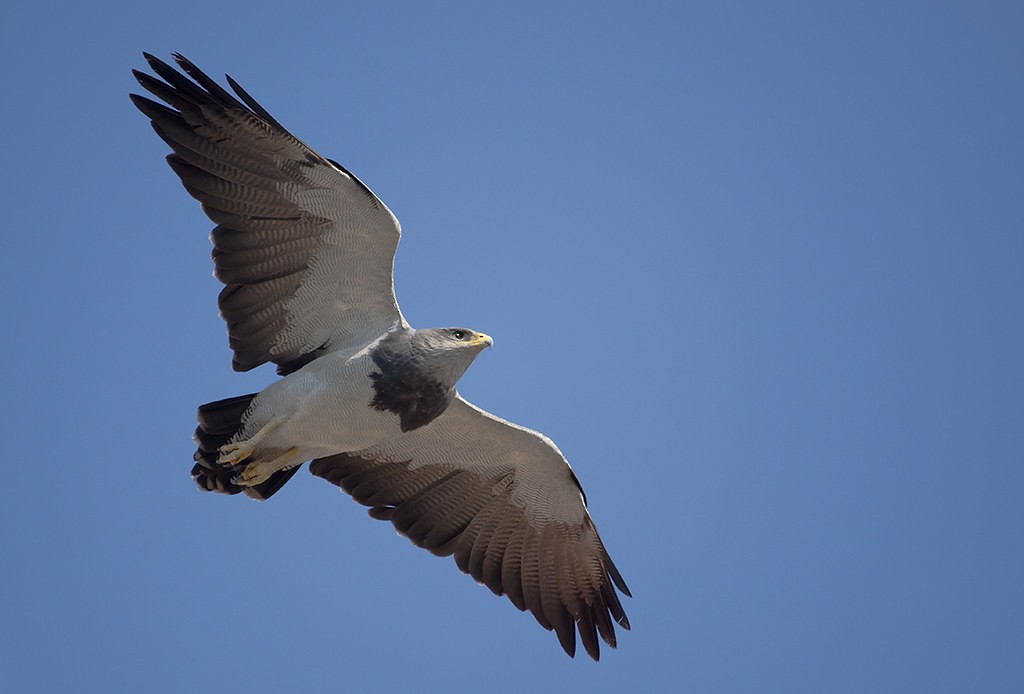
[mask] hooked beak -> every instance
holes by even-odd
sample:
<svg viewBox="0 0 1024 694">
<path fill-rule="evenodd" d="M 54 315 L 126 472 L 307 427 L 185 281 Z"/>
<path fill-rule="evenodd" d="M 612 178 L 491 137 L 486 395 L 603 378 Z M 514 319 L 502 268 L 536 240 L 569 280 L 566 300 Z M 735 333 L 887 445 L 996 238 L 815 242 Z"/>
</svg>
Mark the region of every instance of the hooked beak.
<svg viewBox="0 0 1024 694">
<path fill-rule="evenodd" d="M 493 347 L 493 339 L 489 335 L 482 333 L 477 332 L 474 338 L 470 344 L 477 346 L 483 347 L 484 346 L 489 347 Z"/>
</svg>

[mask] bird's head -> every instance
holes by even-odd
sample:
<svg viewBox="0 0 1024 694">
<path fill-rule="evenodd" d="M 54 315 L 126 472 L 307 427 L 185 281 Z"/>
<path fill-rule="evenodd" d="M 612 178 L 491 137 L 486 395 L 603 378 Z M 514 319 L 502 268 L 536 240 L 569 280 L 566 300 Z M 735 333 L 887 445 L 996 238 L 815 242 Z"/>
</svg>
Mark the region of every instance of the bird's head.
<svg viewBox="0 0 1024 694">
<path fill-rule="evenodd" d="M 493 346 L 493 339 L 487 335 L 467 328 L 453 327 L 416 330 L 412 337 L 412 347 L 418 361 L 441 382 L 454 385 L 465 372 L 476 357 L 484 348 Z"/>
</svg>

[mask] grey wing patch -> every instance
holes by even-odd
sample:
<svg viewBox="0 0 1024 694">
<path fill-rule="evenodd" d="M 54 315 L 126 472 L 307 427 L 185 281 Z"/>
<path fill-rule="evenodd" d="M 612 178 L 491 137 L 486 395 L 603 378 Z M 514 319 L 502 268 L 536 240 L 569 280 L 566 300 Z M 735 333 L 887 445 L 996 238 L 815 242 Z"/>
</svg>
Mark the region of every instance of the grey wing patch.
<svg viewBox="0 0 1024 694">
<path fill-rule="evenodd" d="M 535 433 L 493 418 L 457 398 L 446 412 L 429 425 L 387 444 L 361 452 L 336 455 L 312 461 L 311 472 L 342 488 L 369 509 L 371 517 L 388 521 L 417 545 L 439 556 L 453 555 L 458 567 L 498 595 L 506 595 L 519 610 L 529 610 L 544 629 L 555 630 L 562 648 L 571 656 L 575 654 L 577 630 L 587 653 L 596 660 L 600 656 L 599 637 L 613 648 L 617 643 L 613 622 L 628 630 L 630 625 L 615 590 L 631 595 L 588 515 L 573 474 L 556 449 Z"/>
<path fill-rule="evenodd" d="M 291 371 L 317 349 L 334 350 L 363 344 L 403 322 L 393 293 L 392 264 L 401 229 L 391 212 L 365 185 L 341 167 L 329 162 L 288 132 L 229 77 L 238 99 L 181 56 L 174 56 L 186 75 L 152 56 L 145 56 L 158 78 L 133 70 L 141 86 L 168 105 L 134 94 L 131 101 L 151 120 L 154 130 L 174 150 L 167 162 L 216 226 L 211 235 L 216 278 L 226 285 L 217 302 L 227 325 L 235 370 L 248 370 L 269 361 Z"/>
</svg>

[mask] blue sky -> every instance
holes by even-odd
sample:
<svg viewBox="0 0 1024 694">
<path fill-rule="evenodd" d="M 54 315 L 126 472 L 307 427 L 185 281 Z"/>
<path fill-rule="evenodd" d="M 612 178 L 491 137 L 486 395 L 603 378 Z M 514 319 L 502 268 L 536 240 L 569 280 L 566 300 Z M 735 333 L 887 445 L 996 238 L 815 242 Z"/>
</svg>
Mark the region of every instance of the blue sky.
<svg viewBox="0 0 1024 694">
<path fill-rule="evenodd" d="M 3 110 L 5 242 L 0 269 L 7 328 L 3 342 L 5 466 L 0 687 L 7 691 L 360 691 L 384 687 L 425 691 L 948 692 L 1020 692 L 1024 686 L 1024 456 L 1020 439 L 1024 414 L 1024 46 L 1019 3 L 583 3 L 217 3 L 149 9 L 111 1 L 55 7 L 19 2 L 6 11 L 0 46 L 7 70 Z M 416 549 L 330 485 L 303 472 L 269 503 L 198 493 L 189 478 L 195 405 L 266 386 L 273 372 L 234 373 L 215 302 L 206 219 L 162 161 L 167 149 L 127 100 L 143 50 L 165 57 L 178 50 L 218 77 L 227 71 L 299 137 L 361 176 L 404 223 L 395 284 L 404 313 L 415 326 L 468 325 L 496 337 L 461 383 L 468 400 L 553 437 L 574 465 L 603 538 L 636 597 L 624 602 L 634 628 L 597 664 L 563 655 L 554 636 L 440 559 Z"/>
</svg>

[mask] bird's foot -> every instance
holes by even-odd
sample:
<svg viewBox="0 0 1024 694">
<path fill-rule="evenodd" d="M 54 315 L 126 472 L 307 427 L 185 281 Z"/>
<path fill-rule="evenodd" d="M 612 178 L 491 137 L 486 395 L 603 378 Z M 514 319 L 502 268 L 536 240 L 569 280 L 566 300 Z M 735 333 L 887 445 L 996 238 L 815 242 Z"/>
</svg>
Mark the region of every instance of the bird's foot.
<svg viewBox="0 0 1024 694">
<path fill-rule="evenodd" d="M 226 444 L 221 447 L 218 461 L 221 465 L 230 466 L 240 463 L 250 457 L 254 451 L 255 446 L 251 445 L 247 441 Z"/>
<path fill-rule="evenodd" d="M 231 481 L 238 486 L 256 486 L 266 481 L 276 472 L 293 467 L 303 462 L 298 456 L 298 449 L 291 448 L 273 459 L 267 461 L 251 462 L 238 474 Z"/>
<path fill-rule="evenodd" d="M 233 477 L 232 482 L 239 486 L 254 486 L 260 484 L 268 479 L 276 470 L 267 462 L 255 462 L 249 464 L 238 474 Z"/>
<path fill-rule="evenodd" d="M 265 425 L 253 436 L 248 439 L 229 443 L 220 447 L 218 461 L 222 465 L 229 466 L 236 465 L 251 457 L 256 448 L 263 439 L 279 426 L 283 419 L 276 417 Z"/>
</svg>

